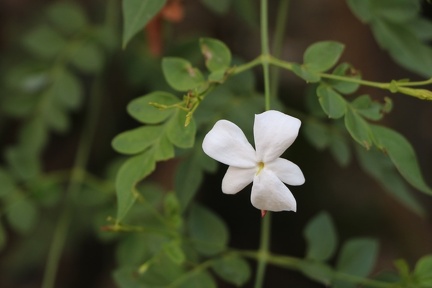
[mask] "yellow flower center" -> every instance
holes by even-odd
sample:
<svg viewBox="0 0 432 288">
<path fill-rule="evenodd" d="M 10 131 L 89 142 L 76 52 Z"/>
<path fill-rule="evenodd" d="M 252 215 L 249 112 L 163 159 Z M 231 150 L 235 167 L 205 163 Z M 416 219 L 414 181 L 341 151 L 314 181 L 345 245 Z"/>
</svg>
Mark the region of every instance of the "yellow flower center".
<svg viewBox="0 0 432 288">
<path fill-rule="evenodd" d="M 264 166 L 264 162 L 259 162 L 258 165 L 258 170 L 256 174 L 257 175 L 261 172 L 265 165 Z"/>
</svg>

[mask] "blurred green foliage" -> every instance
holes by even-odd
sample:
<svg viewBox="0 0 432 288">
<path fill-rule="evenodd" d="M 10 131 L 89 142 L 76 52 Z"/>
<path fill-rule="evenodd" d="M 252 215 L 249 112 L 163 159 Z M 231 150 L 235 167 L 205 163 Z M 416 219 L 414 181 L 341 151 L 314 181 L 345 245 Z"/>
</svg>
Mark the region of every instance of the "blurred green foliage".
<svg viewBox="0 0 432 288">
<path fill-rule="evenodd" d="M 410 185 L 430 197 L 432 190 L 424 179 L 413 147 L 403 135 L 379 122 L 393 109 L 390 98 L 379 99 L 358 90 L 363 85 L 412 96 L 421 90 L 416 87 L 428 83 L 403 80 L 379 83 L 366 80 L 351 64 L 339 61 L 346 46 L 336 41 L 320 41 L 308 46 L 303 55 L 303 63 L 296 63 L 261 55 L 249 62 L 234 54 L 226 44 L 216 38 L 204 37 L 170 44 L 162 59 L 152 56 L 148 45 L 151 40 L 137 36 L 171 1 L 147 0 L 124 0 L 99 4 L 96 18 L 75 1 L 56 1 L 46 6 L 30 27 L 25 27 L 10 51 L 5 51 L 0 63 L 0 134 L 5 138 L 0 165 L 0 249 L 11 250 L 1 262 L 1 267 L 15 275 L 28 266 L 46 265 L 43 288 L 53 287 L 66 239 L 70 246 L 89 235 L 115 251 L 116 262 L 112 280 L 119 287 L 217 287 L 221 282 L 238 287 L 250 284 L 254 272 L 251 260 L 265 259 L 270 264 L 298 271 L 311 280 L 332 287 L 431 287 L 432 257 L 424 255 L 411 270 L 404 260 L 397 260 L 391 273 L 370 278 L 380 254 L 378 239 L 363 237 L 345 239 L 339 236 L 337 226 L 328 212 L 320 212 L 306 223 L 303 232 L 305 249 L 304 258 L 232 248 L 233 232 L 220 214 L 200 202 L 198 193 L 206 175 L 218 171 L 218 164 L 202 152 L 201 146 L 204 136 L 219 118 L 236 122 L 251 139 L 254 115 L 264 110 L 264 96 L 258 88 L 261 83 L 251 69 L 264 63 L 284 68 L 306 82 L 309 88 L 304 98 L 304 112 L 294 111 L 303 122 L 302 132 L 305 140 L 317 150 L 328 150 L 337 163 L 344 167 L 356 160 L 363 171 L 377 181 L 389 195 L 420 217 L 428 216 L 425 207 L 412 192 Z M 420 2 L 408 0 L 386 1 L 347 0 L 348 5 L 359 19 L 370 26 L 378 44 L 401 66 L 423 76 L 432 77 L 432 48 L 426 43 L 432 39 L 432 23 L 420 15 Z M 106 115 L 108 96 L 121 93 L 120 97 L 138 90 L 145 93 L 119 109 L 132 118 L 131 124 L 112 139 L 111 147 L 120 154 L 105 156 L 97 172 L 92 172 L 91 153 L 97 154 L 96 132 L 121 119 L 121 115 Z M 258 6 L 252 1 L 203 1 L 199 2 L 217 15 L 227 15 L 230 11 L 256 29 Z M 175 170 L 171 181 L 150 181 L 161 162 L 171 163 Z M 290 113 L 294 110 L 279 99 L 272 99 L 272 109 Z M 60 149 L 67 164 L 54 165 L 56 154 L 50 154 L 53 149 Z M 121 91 L 109 91 L 112 81 L 119 85 Z M 120 69 L 114 80 L 110 69 Z M 58 140 L 67 135 L 67 143 Z"/>
</svg>

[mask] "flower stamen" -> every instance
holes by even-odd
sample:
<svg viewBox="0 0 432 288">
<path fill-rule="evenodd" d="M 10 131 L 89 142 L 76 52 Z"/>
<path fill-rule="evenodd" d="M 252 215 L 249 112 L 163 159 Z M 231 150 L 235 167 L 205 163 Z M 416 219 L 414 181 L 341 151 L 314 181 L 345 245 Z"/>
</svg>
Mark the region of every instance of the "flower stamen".
<svg viewBox="0 0 432 288">
<path fill-rule="evenodd" d="M 258 170 L 256 174 L 257 175 L 261 172 L 265 165 L 264 166 L 264 161 L 263 163 L 262 161 L 258 163 Z"/>
</svg>

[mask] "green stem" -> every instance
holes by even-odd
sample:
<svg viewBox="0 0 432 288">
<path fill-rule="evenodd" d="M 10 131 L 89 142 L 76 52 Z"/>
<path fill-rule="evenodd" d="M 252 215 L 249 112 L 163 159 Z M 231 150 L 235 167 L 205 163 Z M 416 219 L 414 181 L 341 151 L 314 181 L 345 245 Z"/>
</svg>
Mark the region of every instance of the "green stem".
<svg viewBox="0 0 432 288">
<path fill-rule="evenodd" d="M 62 252 L 66 241 L 68 229 L 72 218 L 73 212 L 72 206 L 70 204 L 70 198 L 80 190 L 86 174 L 82 172 L 87 163 L 89 156 L 91 146 L 96 129 L 96 126 L 99 113 L 101 93 L 98 80 L 96 80 L 93 88 L 91 101 L 89 104 L 89 110 L 87 111 L 87 115 L 75 160 L 73 171 L 66 192 L 66 196 L 64 200 L 64 207 L 57 223 L 49 253 L 43 279 L 42 288 L 53 288 L 55 285 L 56 276 Z"/>
<path fill-rule="evenodd" d="M 268 262 L 268 258 L 270 249 L 270 243 L 271 221 L 271 214 L 269 211 L 263 218 L 261 224 L 261 229 L 260 246 L 258 252 L 258 262 L 256 278 L 255 283 L 255 288 L 259 288 L 263 287 L 264 280 L 266 267 Z"/>
<path fill-rule="evenodd" d="M 276 57 L 281 57 L 282 53 L 283 42 L 287 20 L 287 16 L 289 7 L 289 0 L 280 0 L 278 8 L 278 12 L 276 20 L 276 24 L 275 33 L 272 46 L 273 50 L 272 54 Z M 277 67 L 273 67 L 271 70 L 271 85 L 270 85 L 273 99 L 277 97 L 277 88 L 279 84 L 280 69 Z"/>
<path fill-rule="evenodd" d="M 261 0 L 261 38 L 262 62 L 264 77 L 265 108 L 265 110 L 270 110 L 271 105 L 270 96 L 271 98 L 270 83 L 270 78 L 269 63 L 268 59 L 270 59 L 269 45 L 268 34 L 268 5 L 267 0 Z M 260 256 L 258 261 L 257 272 L 255 282 L 255 288 L 259 288 L 263 287 L 264 280 L 265 276 L 265 272 L 267 264 L 267 256 L 269 253 L 271 225 L 271 213 L 268 212 L 266 216 L 262 220 L 261 227 L 261 231 L 259 253 Z"/>
<path fill-rule="evenodd" d="M 390 283 L 361 277 L 340 272 L 332 270 L 331 275 L 332 280 L 337 280 L 344 281 L 349 283 L 365 285 L 369 287 L 383 288 L 387 288 L 398 287 L 397 283 Z M 277 255 L 273 254 L 266 254 L 267 263 L 280 267 L 296 270 L 301 272 L 303 268 L 309 265 L 315 265 L 308 260 L 303 259 L 294 257 Z M 235 254 L 253 259 L 259 260 L 263 257 L 260 251 L 250 251 L 232 250 L 229 252 Z"/>
<path fill-rule="evenodd" d="M 265 110 L 270 110 L 270 99 L 271 95 L 270 86 L 270 75 L 269 66 L 270 52 L 269 48 L 268 25 L 268 5 L 267 0 L 261 0 L 261 49 L 262 55 L 261 59 L 262 61 L 261 63 L 263 67 L 264 81 L 265 105 Z"/>
</svg>

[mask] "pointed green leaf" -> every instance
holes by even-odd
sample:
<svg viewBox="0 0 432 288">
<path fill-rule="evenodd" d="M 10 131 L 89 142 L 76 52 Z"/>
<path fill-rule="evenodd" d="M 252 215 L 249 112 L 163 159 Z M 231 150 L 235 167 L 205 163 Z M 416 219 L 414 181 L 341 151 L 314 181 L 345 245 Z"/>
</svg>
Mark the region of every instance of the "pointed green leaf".
<svg viewBox="0 0 432 288">
<path fill-rule="evenodd" d="M 357 238 L 347 241 L 343 246 L 340 255 L 337 262 L 336 267 L 337 271 L 347 274 L 356 276 L 361 277 L 367 277 L 371 272 L 374 266 L 377 259 L 378 253 L 378 243 L 375 239 L 363 238 Z M 353 288 L 358 286 L 354 283 L 348 283 L 340 281 L 336 281 L 333 287 L 342 288 Z"/>
<path fill-rule="evenodd" d="M 70 60 L 75 67 L 83 72 L 88 73 L 94 73 L 98 72 L 102 69 L 104 62 L 104 52 L 97 44 L 89 42 L 85 42 L 87 43 L 83 43 L 72 52 L 74 52 Z"/>
<path fill-rule="evenodd" d="M 162 126 L 145 126 L 123 132 L 118 135 L 113 139 L 112 144 L 113 147 L 117 152 L 125 154 L 136 154 L 142 152 L 149 147 L 153 145 L 161 138 L 164 131 Z"/>
<path fill-rule="evenodd" d="M 351 154 L 350 147 L 347 142 L 347 138 L 343 136 L 339 133 L 334 132 L 331 135 L 329 148 L 331 153 L 336 160 L 342 167 L 346 167 L 349 163 L 351 159 Z"/>
<path fill-rule="evenodd" d="M 228 12 L 230 6 L 233 1 L 229 0 L 220 0 L 216 1 L 212 0 L 201 0 L 202 3 L 210 9 L 215 12 L 219 14 L 224 14 Z"/>
<path fill-rule="evenodd" d="M 164 133 L 157 141 L 154 146 L 154 156 L 156 161 L 162 161 L 170 159 L 174 157 L 175 155 L 174 147 L 168 137 Z"/>
<path fill-rule="evenodd" d="M 370 22 L 373 18 L 373 11 L 371 8 L 371 1 L 367 0 L 347 0 L 347 3 L 351 10 L 361 21 L 366 23 Z"/>
<path fill-rule="evenodd" d="M 172 115 L 175 111 L 175 109 L 169 108 L 165 109 L 161 109 L 157 108 L 149 103 L 156 103 L 162 106 L 169 106 L 174 104 L 180 102 L 178 98 L 172 94 L 165 92 L 160 91 L 156 91 L 133 100 L 128 104 L 127 109 L 128 113 L 134 118 L 142 123 L 155 124 L 162 122 Z"/>
<path fill-rule="evenodd" d="M 336 90 L 344 94 L 350 94 L 354 92 L 358 89 L 359 85 L 359 84 L 351 82 L 339 80 L 338 80 L 329 79 L 325 81 Z M 332 73 L 334 75 L 347 77 L 355 79 L 361 79 L 361 74 L 353 68 L 350 64 L 346 63 L 342 63 L 336 67 Z"/>
<path fill-rule="evenodd" d="M 196 125 L 194 119 L 190 122 L 188 126 L 185 127 L 186 116 L 186 112 L 178 109 L 175 115 L 174 114 L 167 125 L 167 135 L 170 141 L 176 146 L 180 148 L 188 148 L 192 147 L 195 141 Z"/>
<path fill-rule="evenodd" d="M 58 69 L 52 80 L 51 92 L 53 95 L 55 101 L 63 107 L 70 109 L 74 109 L 78 108 L 81 104 L 83 99 L 83 90 L 81 84 L 78 80 L 76 76 L 66 69 Z"/>
<path fill-rule="evenodd" d="M 164 76 L 169 85 L 175 90 L 184 92 L 185 91 L 191 90 L 205 83 L 204 77 L 202 75 L 199 69 L 193 67 L 190 62 L 186 60 L 181 58 L 171 57 L 167 57 L 162 59 L 162 68 Z"/>
<path fill-rule="evenodd" d="M 122 6 L 123 14 L 123 48 L 125 48 L 132 37 L 142 29 L 143 29 L 148 22 L 160 11 L 165 4 L 167 0 L 123 0 Z"/>
<path fill-rule="evenodd" d="M 383 105 L 377 102 L 372 100 L 369 95 L 361 95 L 355 99 L 351 102 L 352 108 L 353 108 L 360 114 L 366 118 L 372 120 L 380 120 L 383 116 Z"/>
<path fill-rule="evenodd" d="M 35 177 L 40 173 L 41 169 L 41 162 L 38 155 L 34 153 L 31 153 L 18 146 L 7 148 L 5 153 L 5 157 L 8 163 L 12 169 L 12 171 L 18 178 L 23 180 L 27 180 L 31 179 Z"/>
<path fill-rule="evenodd" d="M 416 282 L 420 285 L 419 287 L 423 288 L 432 287 L 432 255 L 426 255 L 419 259 L 415 266 L 414 275 Z"/>
<path fill-rule="evenodd" d="M 0 197 L 3 197 L 8 195 L 16 189 L 15 182 L 11 175 L 4 169 L 0 167 Z"/>
<path fill-rule="evenodd" d="M 432 190 L 425 181 L 422 175 L 414 149 L 404 136 L 395 131 L 385 127 L 375 125 L 371 125 L 372 130 L 376 146 L 387 153 L 395 166 L 404 178 L 414 187 L 427 194 L 432 195 Z"/>
<path fill-rule="evenodd" d="M 86 17 L 82 8 L 78 4 L 71 1 L 63 2 L 56 2 L 49 6 L 47 13 L 49 19 L 53 24 L 57 28 L 61 29 L 63 32 L 70 33 L 78 32 L 80 29 L 84 28 L 87 23 Z"/>
<path fill-rule="evenodd" d="M 21 197 L 12 197 L 7 208 L 7 218 L 12 228 L 16 231 L 22 234 L 26 234 L 30 232 L 34 228 L 37 223 L 39 219 L 39 211 L 35 204 L 27 198 Z"/>
<path fill-rule="evenodd" d="M 247 261 L 240 257 L 235 255 L 229 255 L 221 258 L 217 259 L 213 262 L 212 267 L 216 274 L 220 277 L 226 281 L 235 285 L 238 287 L 242 286 L 248 281 L 251 276 L 251 270 L 249 265 Z"/>
<path fill-rule="evenodd" d="M 216 284 L 213 278 L 209 273 L 204 270 L 205 271 L 195 272 L 190 272 L 190 276 L 189 274 L 180 284 L 176 285 L 176 287 L 181 288 L 199 288 L 203 287 L 210 288 L 217 288 Z"/>
<path fill-rule="evenodd" d="M 200 166 L 200 156 L 194 152 L 191 156 L 185 159 L 180 164 L 177 170 L 175 177 L 175 188 L 180 202 L 183 210 L 185 210 L 195 195 L 203 179 L 203 172 Z"/>
<path fill-rule="evenodd" d="M 321 78 L 320 78 L 319 74 L 315 71 L 312 71 L 308 66 L 296 64 L 293 64 L 292 67 L 294 73 L 298 76 L 304 80 L 309 83 L 314 83 L 319 82 Z"/>
<path fill-rule="evenodd" d="M 134 203 L 136 199 L 136 187 L 137 183 L 152 172 L 155 168 L 155 163 L 154 156 L 150 153 L 143 153 L 136 156 L 131 157 L 123 164 L 117 174 L 116 181 L 117 205 L 117 221 L 120 222 L 126 215 Z"/>
<path fill-rule="evenodd" d="M 308 261 L 303 261 L 299 267 L 303 274 L 304 274 L 310 278 L 323 284 L 328 288 L 330 283 L 333 278 L 334 272 L 330 266 L 320 261 L 312 260 L 306 260 Z"/>
<path fill-rule="evenodd" d="M 362 169 L 377 181 L 384 188 L 386 192 L 397 199 L 404 206 L 421 216 L 425 216 L 426 212 L 421 203 L 409 189 L 407 184 L 403 180 L 401 175 L 397 171 L 391 161 L 387 156 L 375 149 L 371 149 L 367 151 L 358 145 L 356 150 L 359 162 Z"/>
<path fill-rule="evenodd" d="M 173 262 L 177 264 L 181 264 L 185 261 L 186 257 L 181 247 L 181 243 L 177 241 L 172 241 L 168 243 L 166 243 L 163 247 L 163 251 Z"/>
<path fill-rule="evenodd" d="M 369 125 L 364 119 L 355 112 L 352 108 L 348 107 L 345 116 L 345 125 L 352 138 L 368 150 L 371 147 L 372 143 L 371 133 Z"/>
<path fill-rule="evenodd" d="M 339 59 L 344 49 L 344 45 L 338 42 L 332 41 L 321 41 L 313 44 L 307 48 L 303 56 L 304 64 L 310 71 L 319 72 L 323 72 L 329 69 L 335 65 Z"/>
<path fill-rule="evenodd" d="M 28 49 L 30 53 L 43 58 L 53 58 L 66 46 L 66 42 L 59 33 L 49 26 L 47 25 L 42 25 L 36 27 L 24 36 L 23 42 L 24 46 Z"/>
<path fill-rule="evenodd" d="M 308 118 L 308 120 L 304 122 L 302 131 L 306 137 L 307 140 L 317 149 L 321 150 L 327 148 L 330 142 L 330 137 L 329 132 L 326 126 L 322 123 L 315 120 L 309 120 Z"/>
<path fill-rule="evenodd" d="M 329 259 L 334 254 L 337 244 L 337 238 L 336 231 L 333 224 L 332 220 L 329 214 L 325 212 L 321 212 L 310 221 L 305 228 L 304 233 L 307 243 L 307 247 L 306 258 L 320 261 L 324 261 Z"/>
<path fill-rule="evenodd" d="M 346 110 L 346 100 L 338 93 L 330 87 L 324 84 L 320 84 L 317 89 L 317 94 L 322 108 L 329 118 L 337 119 L 341 117 L 345 114 Z"/>
<path fill-rule="evenodd" d="M 210 256 L 221 252 L 226 249 L 226 245 L 228 244 L 228 230 L 222 219 L 217 215 L 203 206 L 196 204 L 191 207 L 189 218 L 188 227 L 191 241 L 197 251 L 204 255 Z"/>
<path fill-rule="evenodd" d="M 231 53 L 228 47 L 222 42 L 216 39 L 208 38 L 201 38 L 200 43 L 201 53 L 204 55 L 206 67 L 211 71 L 225 70 L 230 66 L 231 60 Z"/>
</svg>

